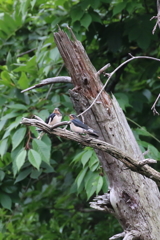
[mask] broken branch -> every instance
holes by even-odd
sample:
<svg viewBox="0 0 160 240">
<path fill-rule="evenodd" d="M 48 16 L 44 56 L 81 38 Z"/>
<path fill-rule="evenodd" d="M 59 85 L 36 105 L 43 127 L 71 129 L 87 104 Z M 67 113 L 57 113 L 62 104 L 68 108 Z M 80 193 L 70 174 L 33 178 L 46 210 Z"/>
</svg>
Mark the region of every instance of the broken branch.
<svg viewBox="0 0 160 240">
<path fill-rule="evenodd" d="M 153 112 L 154 116 L 155 114 L 159 115 L 160 114 L 156 111 L 156 107 L 155 107 L 160 97 L 160 94 L 159 94 L 156 100 L 151 108 L 152 111 L 153 109 Z"/>
<path fill-rule="evenodd" d="M 41 81 L 40 83 L 28 88 L 23 90 L 22 92 L 21 90 L 21 93 L 37 88 L 39 88 L 45 85 L 56 83 L 70 83 L 72 82 L 71 77 L 65 76 L 60 76 L 58 77 L 48 78 Z"/>
</svg>

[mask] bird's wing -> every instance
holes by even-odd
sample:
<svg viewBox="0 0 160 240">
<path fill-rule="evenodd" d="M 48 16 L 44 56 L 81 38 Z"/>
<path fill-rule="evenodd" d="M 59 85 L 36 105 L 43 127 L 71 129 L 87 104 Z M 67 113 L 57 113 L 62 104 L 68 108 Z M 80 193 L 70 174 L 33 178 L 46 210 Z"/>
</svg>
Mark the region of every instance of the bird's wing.
<svg viewBox="0 0 160 240">
<path fill-rule="evenodd" d="M 44 121 L 48 124 L 50 122 L 52 122 L 53 118 L 57 115 L 54 113 L 50 114 L 49 117 Z"/>
<path fill-rule="evenodd" d="M 84 129 L 88 130 L 89 127 L 78 119 L 73 119 L 72 121 L 75 126 L 80 127 Z"/>
</svg>

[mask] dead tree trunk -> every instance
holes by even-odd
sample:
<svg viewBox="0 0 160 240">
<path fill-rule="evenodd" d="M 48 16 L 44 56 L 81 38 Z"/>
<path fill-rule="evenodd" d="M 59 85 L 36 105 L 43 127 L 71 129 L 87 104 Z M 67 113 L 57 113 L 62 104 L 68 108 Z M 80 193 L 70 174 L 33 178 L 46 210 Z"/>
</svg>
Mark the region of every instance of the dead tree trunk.
<svg viewBox="0 0 160 240">
<path fill-rule="evenodd" d="M 108 177 L 110 185 L 109 199 L 111 204 L 110 207 L 123 228 L 125 232 L 124 240 L 134 239 L 155 240 L 160 240 L 160 194 L 156 183 L 152 180 L 128 169 L 127 170 L 125 165 L 110 155 L 100 150 L 96 150 L 96 152 L 102 165 L 104 170 Z M 91 63 L 81 43 L 79 43 L 72 34 L 73 40 L 72 42 L 62 30 L 54 34 L 55 40 L 58 48 L 74 84 L 75 88 L 69 91 L 74 106 L 78 114 L 84 111 L 93 101 L 101 89 L 102 85 L 96 70 Z M 104 90 L 101 95 L 90 110 L 84 114 L 85 123 L 92 127 L 96 130 L 101 133 L 100 139 L 117 147 L 136 159 L 138 161 L 144 158 L 122 111 L 114 97 L 110 97 Z"/>
</svg>

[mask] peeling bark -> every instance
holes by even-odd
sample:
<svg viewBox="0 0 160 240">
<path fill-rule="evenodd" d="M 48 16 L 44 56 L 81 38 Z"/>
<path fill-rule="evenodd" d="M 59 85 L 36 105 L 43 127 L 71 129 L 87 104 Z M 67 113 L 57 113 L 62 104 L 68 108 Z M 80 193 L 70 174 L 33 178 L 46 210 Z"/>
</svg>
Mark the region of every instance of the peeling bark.
<svg viewBox="0 0 160 240">
<path fill-rule="evenodd" d="M 119 221 L 124 230 L 128 232 L 128 238 L 125 235 L 124 239 L 132 239 L 158 240 L 160 235 L 160 194 L 157 186 L 155 182 L 145 177 L 126 168 L 124 164 L 120 162 L 115 158 L 106 153 L 101 150 L 95 150 L 103 167 L 103 168 L 107 175 L 110 183 L 110 202 L 114 211 L 114 214 Z M 69 91 L 74 107 L 78 113 L 83 112 L 93 101 L 102 87 L 102 84 L 96 70 L 91 63 L 81 43 L 74 38 L 72 42 L 62 30 L 54 34 L 55 40 L 61 55 L 71 77 L 75 88 Z M 123 113 L 116 100 L 114 97 L 110 97 L 104 90 L 100 97 L 89 111 L 84 114 L 85 123 L 101 133 L 101 139 L 106 142 L 109 143 L 126 152 L 138 161 L 142 160 L 143 156 Z M 134 231 L 139 233 L 136 237 L 132 237 Z"/>
</svg>

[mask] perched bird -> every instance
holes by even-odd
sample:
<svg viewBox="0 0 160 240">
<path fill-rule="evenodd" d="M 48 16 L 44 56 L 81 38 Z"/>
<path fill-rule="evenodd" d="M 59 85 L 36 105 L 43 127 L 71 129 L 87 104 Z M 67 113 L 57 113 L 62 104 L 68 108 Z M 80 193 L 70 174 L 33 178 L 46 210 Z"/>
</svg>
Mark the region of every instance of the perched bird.
<svg viewBox="0 0 160 240">
<path fill-rule="evenodd" d="M 47 119 L 46 118 L 45 122 L 50 125 L 54 125 L 60 122 L 61 122 L 62 116 L 62 115 L 59 110 L 59 108 L 55 108 L 53 112 L 54 113 L 51 113 Z"/>
<path fill-rule="evenodd" d="M 61 122 L 62 116 L 62 114 L 60 112 L 58 108 L 55 108 L 54 110 L 45 121 L 45 123 L 46 123 L 50 125 L 54 125 Z M 37 138 L 37 139 L 41 139 L 42 137 L 45 133 L 42 131 L 41 131 L 38 137 Z"/>
<path fill-rule="evenodd" d="M 82 122 L 77 118 L 76 117 L 74 114 L 71 114 L 69 115 L 71 123 L 70 125 L 70 129 L 74 132 L 83 134 L 86 133 L 95 137 L 99 137 L 98 133 L 87 125 Z"/>
</svg>

